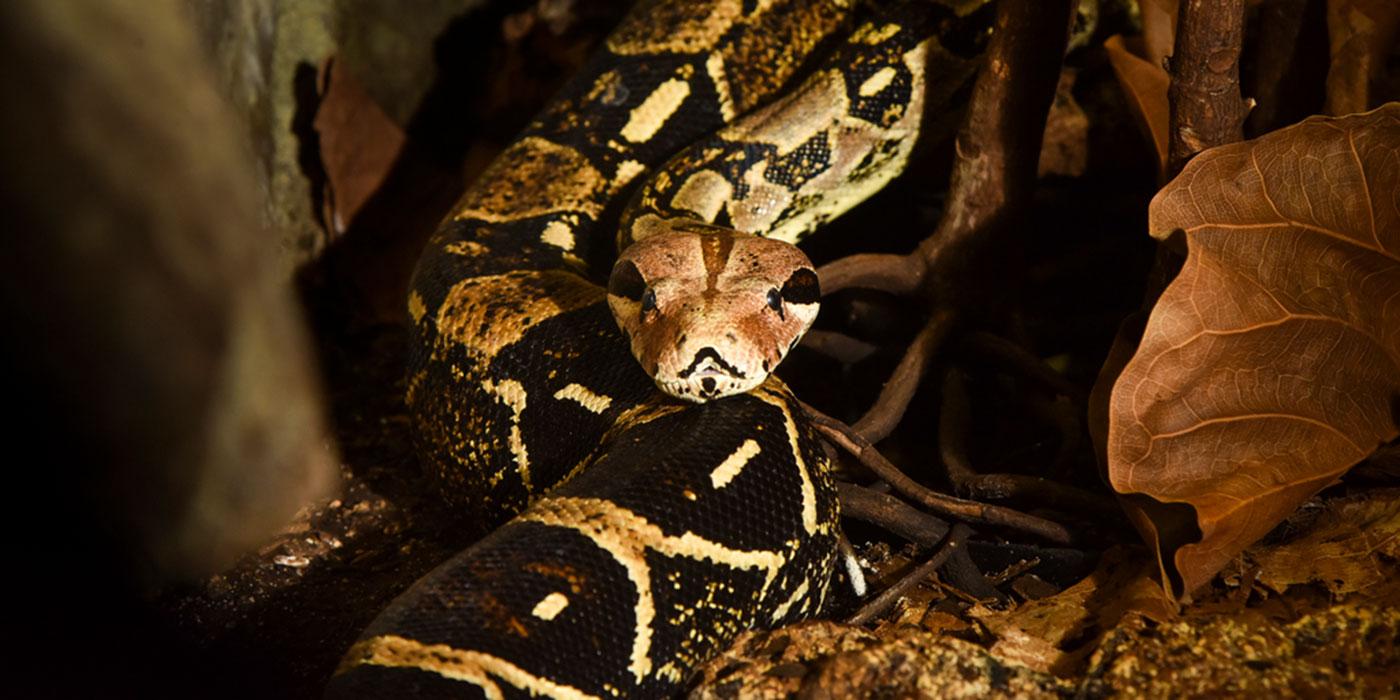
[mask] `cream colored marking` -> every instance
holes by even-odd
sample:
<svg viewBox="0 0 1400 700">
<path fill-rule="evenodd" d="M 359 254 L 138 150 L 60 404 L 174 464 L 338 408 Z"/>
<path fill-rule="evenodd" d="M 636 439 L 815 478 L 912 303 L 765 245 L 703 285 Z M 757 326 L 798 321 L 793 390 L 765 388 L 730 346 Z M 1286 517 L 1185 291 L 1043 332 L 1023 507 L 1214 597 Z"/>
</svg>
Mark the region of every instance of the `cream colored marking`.
<svg viewBox="0 0 1400 700">
<path fill-rule="evenodd" d="M 470 353 L 489 359 L 505 347 L 519 340 L 531 327 L 561 313 L 604 300 L 606 292 L 575 274 L 558 271 L 537 272 L 529 271 L 515 271 L 502 274 L 464 279 L 452 288 L 438 310 L 435 321 L 443 342 L 463 345 Z M 552 294 L 539 294 L 540 287 L 551 288 Z M 499 304 L 503 300 L 511 301 L 509 305 Z"/>
<path fill-rule="evenodd" d="M 715 88 L 721 115 L 724 123 L 730 123 L 736 115 L 729 83 L 725 74 L 724 57 L 721 53 L 711 53 L 706 62 L 706 70 Z"/>
<path fill-rule="evenodd" d="M 541 234 L 540 239 L 544 243 L 558 247 L 567 251 L 572 250 L 575 244 L 574 230 L 567 224 L 558 220 L 547 223 Z"/>
<path fill-rule="evenodd" d="M 708 561 L 738 569 L 757 569 L 765 571 L 765 580 L 760 592 L 761 597 L 777 575 L 785 559 L 779 552 L 734 550 L 688 531 L 680 536 L 671 536 L 644 518 L 609 501 L 589 498 L 553 498 L 545 497 L 519 516 L 519 520 L 572 529 L 587 537 L 622 565 L 637 592 L 635 608 L 635 629 L 629 669 L 640 683 L 652 669 L 652 661 L 649 655 L 656 611 L 652 588 L 650 567 L 645 556 L 647 549 L 662 555 Z"/>
<path fill-rule="evenodd" d="M 751 113 L 720 132 L 721 137 L 730 141 L 749 142 L 754 141 L 774 145 L 779 156 L 785 156 L 847 115 L 850 104 L 842 74 L 835 69 L 816 73 L 795 91 L 763 108 Z"/>
<path fill-rule="evenodd" d="M 650 139 L 676 111 L 690 93 L 690 86 L 688 82 L 673 78 L 662 83 L 640 104 L 631 111 L 628 122 L 620 131 L 622 136 L 633 143 L 641 143 Z"/>
<path fill-rule="evenodd" d="M 629 183 L 646 170 L 646 166 L 638 161 L 632 160 L 625 160 L 618 164 L 616 171 L 613 185 L 613 189 L 617 190 Z"/>
<path fill-rule="evenodd" d="M 412 319 L 415 324 L 419 323 L 428 310 L 421 296 L 415 289 L 409 292 L 408 303 L 408 310 Z"/>
<path fill-rule="evenodd" d="M 553 394 L 555 399 L 563 400 L 567 399 L 575 401 L 588 410 L 601 415 L 610 406 L 612 399 L 608 396 L 597 394 L 577 383 L 571 383 Z"/>
<path fill-rule="evenodd" d="M 827 169 L 803 185 L 796 195 L 785 187 L 768 182 L 766 176 L 767 162 L 760 162 L 742 175 L 750 191 L 745 201 L 731 201 L 726 205 L 733 225 L 740 230 L 764 230 L 767 236 L 794 244 L 819 227 L 874 194 L 905 168 L 919 132 L 924 96 L 924 64 L 929 44 L 925 41 L 901 57 L 912 76 L 910 98 L 899 121 L 885 129 L 844 114 L 825 126 L 830 153 Z M 883 151 L 883 156 L 864 168 L 866 156 L 894 143 L 894 148 Z M 795 200 L 804 203 L 792 211 L 787 211 Z M 739 124 L 747 124 L 750 118 L 746 116 Z"/>
<path fill-rule="evenodd" d="M 737 476 L 746 464 L 761 451 L 758 443 L 751 439 L 747 439 L 717 467 L 713 470 L 710 476 L 713 488 L 718 489 L 727 485 L 733 478 Z"/>
<path fill-rule="evenodd" d="M 818 527 L 816 509 L 816 494 L 807 465 L 802 456 L 798 439 L 798 430 L 787 403 L 778 392 L 771 389 L 769 392 L 761 391 L 752 392 L 754 396 L 780 409 L 785 421 L 785 428 L 790 448 L 801 482 L 802 508 L 802 518 L 804 530 L 809 534 L 816 534 Z M 783 386 L 775 377 L 764 383 L 769 386 Z"/>
<path fill-rule="evenodd" d="M 782 621 L 786 616 L 793 605 L 804 597 L 808 590 L 808 581 L 804 579 L 790 597 L 776 608 L 771 621 L 776 624 Z"/>
<path fill-rule="evenodd" d="M 528 451 L 524 443 L 520 425 L 521 417 L 527 403 L 527 392 L 519 381 L 507 379 L 497 383 L 488 379 L 481 384 L 487 392 L 495 395 L 512 410 L 511 426 L 508 438 L 508 445 L 524 488 L 529 491 L 531 487 Z"/>
<path fill-rule="evenodd" d="M 720 174 L 711 170 L 702 170 L 692 174 L 681 186 L 671 200 L 671 207 L 692 212 L 706 222 L 712 222 L 726 203 L 733 196 L 733 186 Z"/>
<path fill-rule="evenodd" d="M 891 66 L 885 66 L 874 73 L 861 84 L 858 90 L 858 94 L 863 97 L 870 97 L 878 94 L 891 84 L 894 79 L 897 75 L 896 69 Z"/>
<path fill-rule="evenodd" d="M 537 617 L 547 621 L 551 621 L 569 605 L 569 599 L 563 594 L 559 592 L 552 592 L 539 601 L 533 609 L 532 614 Z"/>
<path fill-rule="evenodd" d="M 627 232 L 630 236 L 633 243 L 658 234 L 668 232 L 672 230 L 668 224 L 669 220 L 652 213 L 647 213 L 635 219 Z M 619 231 L 620 239 L 624 232 Z M 618 243 L 624 243 L 621 239 Z"/>
<path fill-rule="evenodd" d="M 479 651 L 457 649 L 445 644 L 427 644 L 395 635 L 382 635 L 357 642 L 346 655 L 346 659 L 336 671 L 337 676 L 361 664 L 393 668 L 411 668 L 435 674 L 447 679 L 466 682 L 480 687 L 487 698 L 503 698 L 502 690 L 490 677 L 498 678 L 527 693 L 562 700 L 596 700 L 596 697 L 577 689 L 533 674 L 501 658 Z"/>
</svg>

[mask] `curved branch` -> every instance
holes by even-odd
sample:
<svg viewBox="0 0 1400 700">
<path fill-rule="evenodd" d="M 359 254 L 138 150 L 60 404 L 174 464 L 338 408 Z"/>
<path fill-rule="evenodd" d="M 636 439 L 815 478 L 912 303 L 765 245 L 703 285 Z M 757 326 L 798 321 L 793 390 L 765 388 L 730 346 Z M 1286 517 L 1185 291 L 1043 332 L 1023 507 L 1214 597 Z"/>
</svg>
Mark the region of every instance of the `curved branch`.
<svg viewBox="0 0 1400 700">
<path fill-rule="evenodd" d="M 941 308 L 932 316 L 910 344 L 890 378 L 883 387 L 875 403 L 852 427 L 871 443 L 882 441 L 892 432 L 902 418 L 919 385 L 930 362 L 956 323 L 957 314 L 950 309 Z"/>
<path fill-rule="evenodd" d="M 849 426 L 807 405 L 802 404 L 814 424 L 824 436 L 852 455 L 900 494 L 929 509 L 953 517 L 969 521 L 1006 527 L 1038 536 L 1048 541 L 1063 544 L 1069 543 L 1074 539 L 1068 529 L 1058 523 L 1003 507 L 979 503 L 940 494 L 914 481 L 886 459 L 871 443 Z"/>
</svg>

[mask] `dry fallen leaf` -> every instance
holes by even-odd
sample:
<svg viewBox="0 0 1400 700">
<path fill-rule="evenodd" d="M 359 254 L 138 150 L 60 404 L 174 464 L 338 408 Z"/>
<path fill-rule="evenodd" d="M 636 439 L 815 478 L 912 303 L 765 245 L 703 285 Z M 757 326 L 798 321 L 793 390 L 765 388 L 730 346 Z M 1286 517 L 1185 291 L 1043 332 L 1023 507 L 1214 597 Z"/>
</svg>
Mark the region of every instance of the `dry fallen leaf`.
<svg viewBox="0 0 1400 700">
<path fill-rule="evenodd" d="M 1114 387 L 1110 402 L 1107 452 L 1109 479 L 1148 542 L 1157 547 L 1163 574 L 1177 595 L 1190 593 L 1319 490 L 1395 435 L 1400 407 L 1400 106 L 1400 102 L 1368 113 L 1341 118 L 1313 118 L 1261 138 L 1205 151 L 1155 197 L 1149 211 L 1149 232 L 1161 239 L 1183 230 L 1189 253 L 1184 268 L 1162 295 L 1150 317 L 1141 344 Z"/>
<path fill-rule="evenodd" d="M 1400 559 L 1400 489 L 1380 489 L 1359 498 L 1333 501 L 1315 518 L 1312 526 L 1305 534 L 1283 544 L 1252 547 L 1248 554 L 1259 567 L 1258 580 L 1276 591 L 1282 591 L 1293 585 L 1315 582 L 1323 583 L 1335 595 L 1340 596 L 1369 589 L 1387 582 L 1389 572 L 1380 558 Z"/>
<path fill-rule="evenodd" d="M 1400 31 L 1400 3 L 1395 0 L 1329 0 L 1327 4 L 1327 21 L 1331 56 L 1326 86 L 1327 114 L 1338 115 L 1364 111 L 1373 103 L 1373 85 L 1380 76 Z"/>
<path fill-rule="evenodd" d="M 1164 60 L 1172 54 L 1173 50 L 1175 32 L 1179 9 L 1177 0 L 1146 0 L 1139 3 L 1142 26 L 1142 46 L 1138 54 L 1153 66 L 1165 70 Z"/>
<path fill-rule="evenodd" d="M 968 614 L 982 623 L 997 638 L 990 651 L 998 658 L 1062 677 L 1070 677 L 1081 671 L 1081 667 L 1096 645 L 1099 635 L 1114 628 L 1126 614 L 1139 614 L 1163 623 L 1175 615 L 1174 605 L 1164 597 L 1152 578 L 1153 566 L 1143 558 L 1141 549 L 1114 547 L 1106 552 L 1093 573 L 1073 586 L 1051 596 L 1023 603 L 1009 610 L 994 610 L 979 604 L 969 610 Z"/>
<path fill-rule="evenodd" d="M 1158 165 L 1159 183 L 1164 177 L 1167 158 L 1169 119 L 1168 87 L 1170 80 L 1166 71 L 1158 64 L 1154 64 L 1143 57 L 1144 48 L 1142 41 L 1135 39 L 1126 40 L 1117 34 L 1105 41 L 1104 45 L 1111 66 L 1140 128 L 1153 146 Z"/>
</svg>

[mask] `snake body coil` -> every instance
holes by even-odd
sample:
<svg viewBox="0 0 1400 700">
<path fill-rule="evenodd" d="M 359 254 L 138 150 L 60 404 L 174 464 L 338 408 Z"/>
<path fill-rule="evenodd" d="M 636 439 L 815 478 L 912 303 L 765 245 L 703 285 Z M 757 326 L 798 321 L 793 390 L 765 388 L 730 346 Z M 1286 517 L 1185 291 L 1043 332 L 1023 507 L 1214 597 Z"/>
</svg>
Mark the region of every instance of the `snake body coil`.
<svg viewBox="0 0 1400 700">
<path fill-rule="evenodd" d="M 620 329 L 608 307 L 634 315 L 667 259 L 704 294 L 741 265 L 735 246 L 704 238 L 713 226 L 794 242 L 874 191 L 902 169 L 920 125 L 926 40 L 946 9 L 918 2 L 858 24 L 799 85 L 774 99 L 820 48 L 853 21 L 850 1 L 659 0 L 636 7 L 593 59 L 466 194 L 421 258 L 408 304 L 415 331 L 408 399 L 423 453 L 446 498 L 505 525 L 424 577 L 380 614 L 345 657 L 328 690 L 332 696 L 542 695 L 574 698 L 675 693 L 694 668 L 745 629 L 794 621 L 817 612 L 824 600 L 837 554 L 838 512 L 827 461 L 796 401 L 776 378 L 749 392 L 696 405 L 665 396 L 629 352 L 637 328 Z M 646 239 L 679 231 L 700 232 L 692 254 L 641 259 L 609 292 L 593 281 L 611 261 L 613 233 L 624 252 L 635 253 Z M 815 275 L 790 273 L 773 285 L 782 322 L 816 302 Z M 685 326 L 707 338 L 686 353 L 692 373 L 708 347 L 720 356 L 728 327 Z"/>
</svg>

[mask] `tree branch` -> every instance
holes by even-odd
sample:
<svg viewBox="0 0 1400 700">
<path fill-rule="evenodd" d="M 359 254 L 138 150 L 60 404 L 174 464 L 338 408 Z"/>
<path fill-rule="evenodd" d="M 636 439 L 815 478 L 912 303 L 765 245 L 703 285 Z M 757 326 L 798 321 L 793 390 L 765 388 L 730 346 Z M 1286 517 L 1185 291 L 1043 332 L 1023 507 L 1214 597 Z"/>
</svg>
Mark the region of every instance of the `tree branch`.
<svg viewBox="0 0 1400 700">
<path fill-rule="evenodd" d="M 1174 177 L 1191 158 L 1205 149 L 1242 140 L 1244 121 L 1253 105 L 1253 101 L 1241 99 L 1239 69 L 1243 30 L 1243 0 L 1181 0 L 1173 54 L 1170 60 L 1171 81 L 1169 91 L 1170 112 L 1168 177 Z"/>
</svg>

